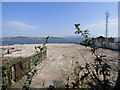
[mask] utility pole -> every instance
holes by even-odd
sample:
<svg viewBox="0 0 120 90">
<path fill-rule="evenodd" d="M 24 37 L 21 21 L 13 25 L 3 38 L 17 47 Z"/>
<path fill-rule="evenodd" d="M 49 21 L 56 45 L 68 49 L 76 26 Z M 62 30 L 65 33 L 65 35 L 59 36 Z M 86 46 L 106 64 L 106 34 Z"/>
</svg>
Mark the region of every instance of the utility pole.
<svg viewBox="0 0 120 90">
<path fill-rule="evenodd" d="M 108 35 L 108 18 L 110 15 L 110 14 L 107 10 L 105 14 L 106 14 L 106 35 L 105 35 L 107 39 Z"/>
</svg>

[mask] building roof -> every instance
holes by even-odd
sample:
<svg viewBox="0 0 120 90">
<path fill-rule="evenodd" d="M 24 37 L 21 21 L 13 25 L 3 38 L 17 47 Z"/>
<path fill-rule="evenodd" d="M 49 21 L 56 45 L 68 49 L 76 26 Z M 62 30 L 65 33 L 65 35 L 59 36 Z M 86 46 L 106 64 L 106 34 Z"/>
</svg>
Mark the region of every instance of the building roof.
<svg viewBox="0 0 120 90">
<path fill-rule="evenodd" d="M 100 36 L 95 39 L 105 39 L 105 37 L 101 36 Z"/>
</svg>

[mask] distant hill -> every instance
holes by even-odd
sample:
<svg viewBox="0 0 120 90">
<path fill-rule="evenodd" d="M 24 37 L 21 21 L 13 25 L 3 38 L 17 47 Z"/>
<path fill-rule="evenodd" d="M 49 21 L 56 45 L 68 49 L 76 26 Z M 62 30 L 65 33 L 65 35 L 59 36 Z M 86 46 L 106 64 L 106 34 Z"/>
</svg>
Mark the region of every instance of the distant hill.
<svg viewBox="0 0 120 90">
<path fill-rule="evenodd" d="M 84 38 L 82 36 L 78 35 L 76 36 L 67 36 L 63 38 L 67 38 L 70 39 L 73 38 Z"/>
<path fill-rule="evenodd" d="M 19 36 L 15 37 L 3 37 L 2 40 L 43 40 L 47 38 L 45 37 L 30 37 L 22 36 Z M 65 38 L 59 37 L 51 37 L 48 39 L 63 39 Z"/>
</svg>

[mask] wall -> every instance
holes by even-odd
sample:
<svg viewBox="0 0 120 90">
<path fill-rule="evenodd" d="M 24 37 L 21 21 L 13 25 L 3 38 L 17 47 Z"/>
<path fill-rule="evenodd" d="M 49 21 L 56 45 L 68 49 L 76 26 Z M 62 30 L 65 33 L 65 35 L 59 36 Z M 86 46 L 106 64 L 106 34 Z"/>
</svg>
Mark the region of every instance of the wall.
<svg viewBox="0 0 120 90">
<path fill-rule="evenodd" d="M 9 87 L 13 85 L 25 76 L 25 72 L 29 69 L 24 68 L 26 67 L 26 64 L 29 68 L 30 69 L 34 68 L 34 65 L 32 63 L 32 59 L 37 58 L 38 54 L 33 54 L 35 55 L 32 55 L 28 57 L 20 57 L 22 56 L 18 57 L 9 57 L 9 61 L 12 66 L 11 71 L 12 75 L 10 77 L 9 75 L 8 85 L 7 83 L 8 87 Z M 42 52 L 41 51 L 42 55 L 39 59 L 37 63 L 37 65 L 41 63 L 41 62 L 47 58 L 47 51 L 46 50 Z M 4 70 L 6 65 L 6 63 L 3 63 L 2 68 L 2 70 Z M 8 59 L 8 57 L 4 57 L 3 59 L 2 57 L 2 62 L 4 62 L 4 60 Z"/>
<path fill-rule="evenodd" d="M 105 44 L 107 43 L 100 44 L 102 43 L 97 43 L 95 44 L 99 47 L 111 49 L 116 50 L 120 50 L 120 43 L 109 43 Z"/>
</svg>

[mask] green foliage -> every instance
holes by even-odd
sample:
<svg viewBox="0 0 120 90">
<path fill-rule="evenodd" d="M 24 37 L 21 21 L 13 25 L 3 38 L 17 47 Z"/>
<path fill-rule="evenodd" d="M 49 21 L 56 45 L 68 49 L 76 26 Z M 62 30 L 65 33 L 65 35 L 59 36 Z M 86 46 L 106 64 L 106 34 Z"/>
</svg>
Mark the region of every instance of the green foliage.
<svg viewBox="0 0 120 90">
<path fill-rule="evenodd" d="M 7 88 L 8 81 L 12 73 L 11 72 L 12 65 L 10 64 L 9 60 L 5 60 L 6 64 L 6 66 L 4 68 L 2 75 L 2 84 L 1 85 L 3 90 L 6 90 Z"/>
<path fill-rule="evenodd" d="M 26 81 L 23 85 L 23 89 L 30 89 L 30 84 L 31 86 L 32 79 L 35 74 L 37 74 L 38 69 L 36 67 L 32 69 L 29 69 L 28 65 L 27 63 L 25 69 L 26 67 L 27 71 L 26 73 L 27 79 Z M 35 57 L 37 58 L 32 59 L 32 62 L 34 66 L 38 66 L 37 65 L 38 60 L 39 62 L 40 56 Z M 39 47 L 39 49 L 40 49 L 40 48 Z M 38 55 L 39 55 L 39 54 L 38 53 Z"/>
<path fill-rule="evenodd" d="M 30 84 L 31 86 L 32 79 L 35 74 L 37 74 L 38 69 L 35 67 L 33 69 L 29 69 L 28 65 L 26 63 L 26 69 L 28 69 L 26 73 L 27 79 L 25 83 L 23 85 L 23 89 L 25 89 L 29 90 L 30 88 Z M 42 52 L 46 50 L 47 48 L 46 44 L 47 44 L 49 36 L 46 38 L 46 43 L 43 43 L 43 46 L 38 46 L 36 49 L 38 48 L 39 50 L 36 51 L 38 56 L 37 57 L 32 59 L 32 62 L 34 66 L 37 66 L 37 62 L 39 61 L 40 57 L 42 57 Z"/>
<path fill-rule="evenodd" d="M 84 88 L 97 89 L 101 89 L 106 90 L 111 87 L 110 77 L 110 73 L 112 69 L 110 65 L 106 62 L 110 62 L 105 58 L 107 56 L 103 55 L 100 55 L 96 54 L 96 50 L 99 48 L 96 47 L 95 40 L 97 39 L 93 38 L 90 38 L 89 35 L 90 35 L 88 30 L 82 30 L 79 28 L 80 24 L 75 24 L 75 28 L 78 30 L 74 32 L 76 33 L 74 34 L 81 34 L 81 36 L 82 36 L 86 39 L 82 42 L 85 46 L 86 47 L 90 47 L 91 49 L 92 54 L 95 56 L 94 62 L 92 64 L 87 62 L 86 61 L 85 59 L 86 65 L 84 66 L 79 66 L 75 67 L 74 72 L 75 79 L 74 82 L 70 83 L 72 84 L 72 88 L 82 88 L 86 87 Z M 69 86 L 67 82 L 66 87 L 67 88 L 71 87 L 70 86 L 70 84 Z M 82 75 L 81 73 L 82 71 Z M 68 80 L 69 82 L 69 79 Z"/>
</svg>

